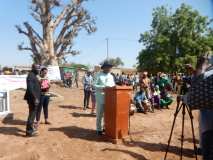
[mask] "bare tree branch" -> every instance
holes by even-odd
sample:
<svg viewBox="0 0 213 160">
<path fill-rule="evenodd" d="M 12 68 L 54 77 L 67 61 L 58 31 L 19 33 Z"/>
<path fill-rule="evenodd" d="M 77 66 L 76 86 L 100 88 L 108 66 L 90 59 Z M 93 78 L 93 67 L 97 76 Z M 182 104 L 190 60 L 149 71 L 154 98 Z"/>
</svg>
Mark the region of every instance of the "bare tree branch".
<svg viewBox="0 0 213 160">
<path fill-rule="evenodd" d="M 31 49 L 28 47 L 23 47 L 23 43 L 17 47 L 21 50 L 28 50 L 32 51 L 33 54 L 38 54 L 38 51 L 37 46 L 41 48 L 43 47 L 40 41 L 36 39 L 36 38 L 33 34 L 33 32 L 31 26 L 27 24 L 29 23 L 25 22 L 24 25 L 25 26 L 27 31 L 24 31 L 23 28 L 22 30 L 20 26 L 16 26 L 17 29 L 20 34 L 23 34 L 29 39 L 30 43 Z"/>
<path fill-rule="evenodd" d="M 68 6 L 66 6 L 63 10 L 56 18 L 53 24 L 53 27 L 54 29 L 57 28 L 57 27 L 61 22 L 64 18 L 67 13 L 68 13 L 71 8 L 69 4 Z"/>
<path fill-rule="evenodd" d="M 35 43 L 37 45 L 41 48 L 43 48 L 42 39 L 39 35 L 31 26 L 28 22 L 24 22 L 24 25 L 28 32 L 27 35 L 31 42 Z"/>
<path fill-rule="evenodd" d="M 24 24 L 27 29 L 32 31 L 35 35 L 35 36 L 38 40 L 40 42 L 44 41 L 43 40 L 41 37 L 33 28 L 28 22 L 25 22 Z"/>
<path fill-rule="evenodd" d="M 33 52 L 32 48 L 28 47 L 23 47 L 23 44 L 19 44 L 21 45 L 18 45 L 18 49 L 21 50 L 27 50 L 32 52 L 33 54 Z"/>
<path fill-rule="evenodd" d="M 35 61 L 40 61 L 40 63 L 46 63 L 53 64 L 55 60 L 63 60 L 66 55 L 75 55 L 80 53 L 72 50 L 73 46 L 73 41 L 74 39 L 82 29 L 86 30 L 89 34 L 94 32 L 96 29 L 94 20 L 84 8 L 82 4 L 85 0 L 71 0 L 70 4 L 64 5 L 63 9 L 62 7 L 61 0 L 31 0 L 32 4 L 31 9 L 32 13 L 31 14 L 35 21 L 36 21 L 41 25 L 42 29 L 42 33 L 37 32 L 28 22 L 24 22 L 24 29 L 17 25 L 16 27 L 19 33 L 25 35 L 29 40 L 29 47 L 26 47 L 22 44 L 18 46 L 20 50 L 27 50 L 33 52 L 32 56 Z M 53 9 L 57 7 L 61 10 L 60 15 L 55 15 Z M 59 35 L 55 36 L 55 30 L 60 26 L 62 26 L 59 31 Z"/>
<path fill-rule="evenodd" d="M 81 8 L 75 9 L 79 12 L 77 14 L 76 11 L 73 15 L 73 13 L 69 13 L 65 19 L 65 21 L 62 29 L 57 38 L 55 42 L 55 51 L 57 51 L 61 45 L 62 46 L 63 46 L 62 48 L 68 47 L 69 46 L 68 42 L 69 43 L 70 40 L 74 39 L 74 38 L 80 30 L 84 28 L 88 33 L 91 33 L 96 31 L 95 23 L 94 19 L 91 18 L 87 11 L 80 7 Z M 69 33 L 72 32 L 74 33 Z M 67 44 L 62 44 L 65 43 Z M 61 51 L 60 49 L 60 51 L 59 54 Z M 68 43 L 66 43 L 67 41 Z"/>
<path fill-rule="evenodd" d="M 40 17 L 36 12 L 32 12 L 31 15 L 35 20 L 36 21 L 39 23 L 41 23 L 41 21 Z"/>
<path fill-rule="evenodd" d="M 74 51 L 69 51 L 60 53 L 56 56 L 59 57 L 57 58 L 64 57 L 67 55 L 74 55 L 72 56 L 77 55 L 81 53 L 78 51 L 72 50 Z"/>
</svg>

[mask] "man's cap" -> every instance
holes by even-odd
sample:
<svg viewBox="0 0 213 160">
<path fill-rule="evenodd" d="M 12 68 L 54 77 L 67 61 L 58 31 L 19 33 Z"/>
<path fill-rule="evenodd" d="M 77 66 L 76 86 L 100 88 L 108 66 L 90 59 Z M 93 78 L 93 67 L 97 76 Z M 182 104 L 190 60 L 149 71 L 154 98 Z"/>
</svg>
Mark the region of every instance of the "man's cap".
<svg viewBox="0 0 213 160">
<path fill-rule="evenodd" d="M 33 64 L 32 67 L 32 69 L 35 69 L 40 70 L 41 69 L 41 65 L 37 64 Z"/>
<path fill-rule="evenodd" d="M 106 68 L 112 68 L 114 66 L 108 61 L 104 61 L 104 62 L 101 67 L 101 69 Z"/>
</svg>

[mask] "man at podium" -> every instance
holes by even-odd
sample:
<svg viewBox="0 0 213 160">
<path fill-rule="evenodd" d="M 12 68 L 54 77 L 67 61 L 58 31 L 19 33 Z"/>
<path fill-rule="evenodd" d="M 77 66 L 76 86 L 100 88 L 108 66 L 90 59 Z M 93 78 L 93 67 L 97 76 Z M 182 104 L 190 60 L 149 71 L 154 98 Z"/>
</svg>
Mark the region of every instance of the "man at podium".
<svg viewBox="0 0 213 160">
<path fill-rule="evenodd" d="M 97 103 L 96 112 L 96 128 L 98 136 L 103 134 L 103 118 L 104 112 L 105 100 L 105 96 L 104 89 L 107 87 L 114 87 L 115 85 L 114 78 L 110 72 L 111 72 L 111 68 L 114 66 L 107 61 L 106 61 L 102 64 L 101 68 L 102 70 L 101 72 L 97 74 L 94 85 L 96 90 L 96 99 Z"/>
</svg>

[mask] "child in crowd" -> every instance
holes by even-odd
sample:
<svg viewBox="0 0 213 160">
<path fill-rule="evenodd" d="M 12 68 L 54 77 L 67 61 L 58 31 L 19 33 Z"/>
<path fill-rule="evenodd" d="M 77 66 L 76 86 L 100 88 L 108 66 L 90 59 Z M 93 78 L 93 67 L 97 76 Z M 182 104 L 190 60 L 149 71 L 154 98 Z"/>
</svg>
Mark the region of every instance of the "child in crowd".
<svg viewBox="0 0 213 160">
<path fill-rule="evenodd" d="M 158 85 L 156 85 L 156 86 L 152 88 L 152 105 L 157 108 L 160 109 L 160 93 L 161 93 Z"/>
</svg>

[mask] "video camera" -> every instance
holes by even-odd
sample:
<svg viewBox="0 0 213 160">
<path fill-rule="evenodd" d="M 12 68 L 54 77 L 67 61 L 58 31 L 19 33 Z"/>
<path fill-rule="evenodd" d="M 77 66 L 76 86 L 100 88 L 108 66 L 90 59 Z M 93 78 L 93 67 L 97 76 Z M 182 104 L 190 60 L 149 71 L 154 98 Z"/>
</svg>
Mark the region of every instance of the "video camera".
<svg viewBox="0 0 213 160">
<path fill-rule="evenodd" d="M 181 86 L 180 95 L 185 95 L 189 90 L 191 86 L 191 79 L 192 81 L 191 76 L 183 76 L 182 78 L 182 82 Z"/>
</svg>

